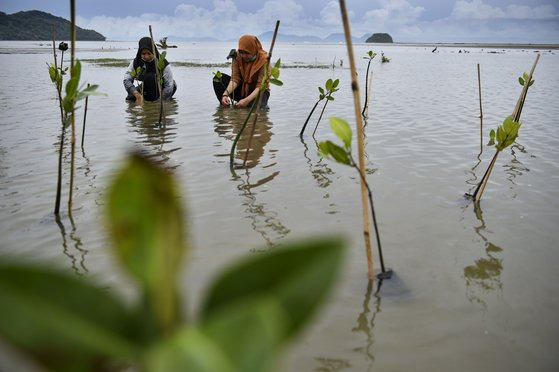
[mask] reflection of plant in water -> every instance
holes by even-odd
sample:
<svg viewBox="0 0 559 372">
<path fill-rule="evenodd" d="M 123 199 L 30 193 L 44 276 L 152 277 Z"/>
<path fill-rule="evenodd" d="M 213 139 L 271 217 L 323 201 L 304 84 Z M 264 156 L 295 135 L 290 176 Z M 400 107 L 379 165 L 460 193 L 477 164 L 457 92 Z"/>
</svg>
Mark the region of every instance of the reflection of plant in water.
<svg viewBox="0 0 559 372">
<path fill-rule="evenodd" d="M 72 214 L 69 214 L 69 218 L 71 223 L 72 228 L 70 234 L 70 238 L 74 243 L 74 247 L 79 253 L 80 258 L 78 264 L 78 258 L 74 255 L 68 250 L 68 243 L 66 230 L 64 225 L 58 215 L 55 216 L 55 220 L 61 234 L 62 242 L 63 254 L 69 258 L 71 263 L 72 269 L 77 275 L 82 276 L 89 271 L 85 265 L 85 256 L 87 255 L 88 251 L 82 248 L 81 238 L 77 235 L 77 231 L 75 223 L 73 219 Z"/>
<path fill-rule="evenodd" d="M 340 359 L 324 358 L 315 358 L 315 360 L 319 362 L 320 366 L 315 368 L 313 372 L 336 372 L 344 370 L 353 367 L 347 360 Z"/>
<path fill-rule="evenodd" d="M 490 242 L 484 234 L 487 231 L 481 208 L 478 204 L 474 204 L 474 211 L 477 219 L 481 224 L 473 228 L 478 236 L 480 236 L 484 244 L 485 256 L 475 260 L 475 263 L 464 268 L 464 277 L 466 281 L 466 285 L 467 291 L 466 296 L 472 302 L 479 303 L 486 307 L 485 301 L 482 298 L 482 293 L 502 289 L 502 284 L 500 276 L 503 269 L 502 260 L 497 256 L 503 249 Z"/>
<path fill-rule="evenodd" d="M 369 281 L 363 304 L 363 311 L 358 315 L 357 324 L 352 330 L 354 332 L 363 332 L 366 337 L 366 347 L 354 349 L 357 351 L 364 354 L 370 362 L 368 371 L 372 371 L 373 366 L 375 359 L 373 351 L 374 337 L 373 331 L 374 329 L 376 316 L 381 312 L 381 299 L 379 292 L 383 281 L 379 281 L 379 286 L 373 295 L 375 299 L 374 304 L 374 309 L 372 314 L 369 319 L 370 310 L 369 305 L 371 299 L 372 289 L 372 283 Z"/>
<path fill-rule="evenodd" d="M 179 146 L 171 147 L 177 132 L 177 124 L 175 116 L 178 111 L 178 103 L 174 100 L 169 100 L 164 102 L 166 116 L 166 126 L 161 126 L 157 125 L 157 118 L 160 110 L 155 102 L 145 102 L 141 108 L 130 102 L 126 110 L 128 116 L 128 120 L 134 130 L 138 135 L 136 143 L 143 145 L 141 150 L 148 157 L 160 164 L 166 164 L 167 169 L 174 169 L 181 164 L 167 164 L 171 158 L 172 153 L 182 148 Z"/>
<path fill-rule="evenodd" d="M 308 155 L 308 147 L 302 138 L 301 138 L 304 148 L 304 156 L 309 167 L 311 173 L 317 184 L 321 188 L 325 188 L 329 186 L 332 182 L 329 176 L 333 175 L 334 173 L 327 163 L 323 162 L 324 158 L 320 157 L 317 162 L 313 164 L 312 160 Z M 314 144 L 318 147 L 316 140 Z"/>
<path fill-rule="evenodd" d="M 46 370 L 59 371 L 90 371 L 111 370 L 223 372 L 267 371 L 273 369 L 288 341 L 292 340 L 310 320 L 328 294 L 340 265 L 343 249 L 340 239 L 323 239 L 292 244 L 273 251 L 252 256 L 222 271 L 203 296 L 197 322 L 187 321 L 183 317 L 181 292 L 179 286 L 182 260 L 186 255 L 186 238 L 177 188 L 169 172 L 137 155 L 131 157 L 110 188 L 107 206 L 108 225 L 118 262 L 131 278 L 137 293 L 133 301 L 126 302 L 97 285 L 73 274 L 53 269 L 48 265 L 9 262 L 0 258 L 0 337 Z"/>
</svg>

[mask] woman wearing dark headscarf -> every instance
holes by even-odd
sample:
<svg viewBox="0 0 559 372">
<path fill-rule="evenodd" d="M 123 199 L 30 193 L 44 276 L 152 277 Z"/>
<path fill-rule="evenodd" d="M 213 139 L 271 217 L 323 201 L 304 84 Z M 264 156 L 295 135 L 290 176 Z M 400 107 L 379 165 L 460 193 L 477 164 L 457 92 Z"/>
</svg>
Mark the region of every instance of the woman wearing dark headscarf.
<svg viewBox="0 0 559 372">
<path fill-rule="evenodd" d="M 147 101 L 154 101 L 159 99 L 159 90 L 156 75 L 156 62 L 159 57 L 159 53 L 156 47 L 152 45 L 152 41 L 150 37 L 143 37 L 139 42 L 138 50 L 135 58 L 131 63 L 125 74 L 123 82 L 128 95 L 127 100 L 136 101 L 141 103 L 144 99 Z M 175 92 L 177 88 L 176 84 L 173 78 L 169 62 L 165 59 L 165 66 L 162 72 L 163 81 L 162 86 L 162 98 L 165 100 L 171 98 Z M 141 69 L 140 75 L 135 78 L 142 82 L 142 89 L 137 88 L 134 84 L 134 78 L 131 71 L 136 71 L 139 66 Z M 152 52 L 152 47 L 155 48 L 155 57 Z"/>
<path fill-rule="evenodd" d="M 252 35 L 243 35 L 239 40 L 237 55 L 232 64 L 232 77 L 222 73 L 222 86 L 218 85 L 214 83 L 214 87 L 219 100 L 224 105 L 230 105 L 232 97 L 236 102 L 235 107 L 246 107 L 251 105 L 253 100 L 257 97 L 260 86 L 264 77 L 265 65 L 268 63 L 267 58 L 267 54 L 263 49 L 261 44 L 257 37 Z M 262 96 L 261 107 L 266 107 L 271 92 L 268 84 Z M 271 70 L 271 66 L 268 65 L 268 74 Z M 225 90 L 222 87 L 227 86 Z"/>
</svg>

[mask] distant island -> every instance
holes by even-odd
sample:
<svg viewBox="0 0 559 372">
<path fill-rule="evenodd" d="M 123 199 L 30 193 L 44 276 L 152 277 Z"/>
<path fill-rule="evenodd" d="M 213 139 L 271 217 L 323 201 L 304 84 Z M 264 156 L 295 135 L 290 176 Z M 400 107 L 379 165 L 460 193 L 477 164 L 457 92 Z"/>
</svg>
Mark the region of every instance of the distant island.
<svg viewBox="0 0 559 372">
<path fill-rule="evenodd" d="M 0 40 L 39 40 L 43 41 L 52 40 L 52 25 L 54 25 L 57 40 L 70 40 L 70 27 L 71 23 L 67 20 L 42 11 L 33 10 L 31 11 L 23 11 L 8 15 L 4 12 L 0 12 Z M 82 29 L 76 26 L 76 40 L 85 41 L 106 41 L 105 36 L 93 30 Z"/>
<path fill-rule="evenodd" d="M 374 33 L 373 35 L 366 39 L 367 44 L 368 43 L 393 43 L 393 40 L 391 36 L 387 33 Z"/>
</svg>

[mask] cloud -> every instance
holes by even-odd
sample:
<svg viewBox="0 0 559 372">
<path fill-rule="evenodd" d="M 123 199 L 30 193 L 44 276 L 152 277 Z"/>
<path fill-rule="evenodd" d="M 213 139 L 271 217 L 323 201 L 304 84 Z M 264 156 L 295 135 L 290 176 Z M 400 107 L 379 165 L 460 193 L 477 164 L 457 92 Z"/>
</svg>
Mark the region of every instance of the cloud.
<svg viewBox="0 0 559 372">
<path fill-rule="evenodd" d="M 458 20 L 473 19 L 500 19 L 523 20 L 544 20 L 557 19 L 558 15 L 555 13 L 555 9 L 553 5 L 544 5 L 533 7 L 522 5 L 509 5 L 505 8 L 495 7 L 485 3 L 481 0 L 473 0 L 470 2 L 461 0 L 456 2 L 452 11 L 451 17 Z"/>
<path fill-rule="evenodd" d="M 421 21 L 427 11 L 424 7 L 412 5 L 408 0 L 377 0 L 378 6 L 365 12 L 356 13 L 349 10 L 352 34 L 356 36 L 367 35 L 377 32 L 389 32 L 397 42 L 510 42 L 559 43 L 559 17 L 553 5 L 544 5 L 531 7 L 522 5 L 509 5 L 505 7 L 497 7 L 486 4 L 481 0 L 457 0 L 447 17 L 429 21 Z M 98 16 L 91 18 L 78 17 L 78 26 L 97 30 L 112 40 L 136 40 L 147 34 L 147 25 L 152 24 L 155 37 L 170 36 L 174 39 L 184 38 L 211 37 L 221 40 L 236 40 L 240 35 L 248 33 L 257 35 L 272 30 L 277 19 L 281 20 L 280 32 L 284 34 L 305 35 L 324 37 L 330 34 L 343 32 L 339 3 L 334 0 L 329 1 L 314 17 L 306 14 L 300 0 L 269 0 L 263 3 L 260 8 L 249 12 L 240 10 L 233 0 L 216 0 L 204 7 L 184 3 L 177 6 L 173 14 L 165 15 L 148 13 L 133 17 L 120 17 Z"/>
</svg>

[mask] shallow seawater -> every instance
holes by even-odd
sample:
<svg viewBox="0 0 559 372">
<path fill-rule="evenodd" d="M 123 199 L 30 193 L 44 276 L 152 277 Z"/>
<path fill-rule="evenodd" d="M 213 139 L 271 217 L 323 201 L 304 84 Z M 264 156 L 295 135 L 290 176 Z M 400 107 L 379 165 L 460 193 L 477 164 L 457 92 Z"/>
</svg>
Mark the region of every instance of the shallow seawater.
<svg viewBox="0 0 559 372">
<path fill-rule="evenodd" d="M 362 89 L 367 61 L 361 58 L 370 49 L 385 52 L 391 63 L 373 62 L 372 96 L 366 130 L 367 177 L 372 187 L 386 263 L 396 274 L 379 288 L 368 288 L 363 238 L 358 176 L 353 169 L 319 158 L 312 134 L 319 112 L 314 114 L 302 143 L 297 134 L 319 94 L 317 88 L 329 78 L 340 79 L 340 89 L 328 106 L 315 135 L 316 140 L 333 139 L 327 118 L 334 115 L 355 123 L 347 55 L 344 45 L 276 43 L 273 58 L 291 66 L 336 64 L 336 68 L 285 68 L 281 73 L 284 87 L 273 87 L 268 110 L 260 114 L 246 169 L 230 173 L 228 158 L 231 144 L 248 111 L 220 108 L 212 90 L 212 68 L 175 67 L 173 72 L 178 88 L 174 101 L 165 103 L 166 126 L 158 126 L 158 104 L 146 104 L 144 108 L 124 102 L 123 69 L 84 62 L 82 79 L 97 84 L 108 96 L 89 99 L 84 150 L 78 149 L 72 221 L 64 212 L 58 224 L 53 215 L 59 130 L 57 99 L 44 63 L 52 61 L 48 44 L 2 42 L 0 149 L 0 252 L 3 257 L 23 257 L 64 267 L 103 283 L 128 298 L 134 291 L 111 255 L 104 227 L 104 205 L 107 186 L 130 150 L 140 151 L 174 172 L 181 186 L 183 204 L 187 210 L 190 251 L 182 282 L 190 316 L 195 316 L 204 289 L 219 270 L 241 256 L 296 239 L 334 233 L 345 236 L 348 244 L 345 263 L 334 292 L 313 323 L 288 350 L 280 369 L 284 371 L 468 371 L 555 370 L 559 362 L 555 348 L 559 341 L 558 231 L 559 223 L 559 57 L 556 51 L 543 50 L 522 114 L 522 125 L 517 143 L 500 154 L 479 209 L 464 199 L 463 194 L 474 190 L 495 151 L 486 145 L 489 132 L 511 114 L 522 89 L 516 78 L 533 66 L 535 50 L 467 48 L 468 53 L 459 53 L 459 48 L 439 48 L 439 53 L 431 53 L 431 47 L 355 45 Z M 220 63 L 235 45 L 228 43 L 183 43 L 167 53 L 170 62 Z M 82 43 L 77 51 L 77 58 L 133 58 L 136 43 Z M 481 66 L 483 105 L 483 144 L 480 139 L 477 63 Z M 0 361 L 1 371 L 17 364 L 17 358 L 4 351 Z M 241 140 L 235 161 L 242 162 L 248 144 Z M 63 162 L 69 170 L 70 148 L 66 145 Z M 68 184 L 63 187 L 63 201 L 67 200 Z M 77 120 L 80 137 L 82 121 L 82 115 Z"/>
</svg>

